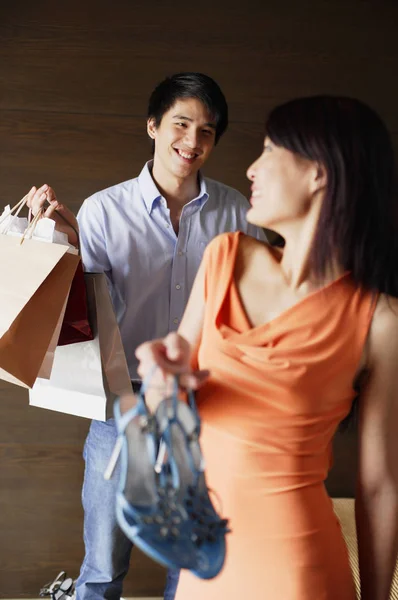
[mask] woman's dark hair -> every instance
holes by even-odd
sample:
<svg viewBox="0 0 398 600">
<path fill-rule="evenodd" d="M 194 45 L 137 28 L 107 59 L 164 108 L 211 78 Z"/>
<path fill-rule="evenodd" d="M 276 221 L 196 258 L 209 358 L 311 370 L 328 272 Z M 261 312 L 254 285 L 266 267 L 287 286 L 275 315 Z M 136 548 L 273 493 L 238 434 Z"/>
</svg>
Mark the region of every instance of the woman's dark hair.
<svg viewBox="0 0 398 600">
<path fill-rule="evenodd" d="M 224 95 L 217 83 L 210 77 L 201 73 L 189 72 L 183 72 L 168 77 L 157 85 L 150 97 L 147 114 L 148 118 L 154 118 L 156 126 L 159 126 L 164 115 L 175 103 L 179 99 L 195 98 L 203 103 L 216 124 L 215 144 L 216 144 L 227 128 L 228 124 L 228 106 Z"/>
<path fill-rule="evenodd" d="M 327 170 L 327 187 L 311 252 L 311 260 L 314 273 L 322 278 L 332 260 L 337 260 L 343 269 L 351 272 L 353 280 L 366 289 L 398 296 L 398 248 L 397 206 L 394 152 L 389 134 L 381 118 L 370 108 L 358 100 L 342 97 L 316 96 L 291 101 L 276 108 L 270 113 L 266 126 L 266 134 L 273 143 L 312 161 L 316 161 Z"/>
</svg>

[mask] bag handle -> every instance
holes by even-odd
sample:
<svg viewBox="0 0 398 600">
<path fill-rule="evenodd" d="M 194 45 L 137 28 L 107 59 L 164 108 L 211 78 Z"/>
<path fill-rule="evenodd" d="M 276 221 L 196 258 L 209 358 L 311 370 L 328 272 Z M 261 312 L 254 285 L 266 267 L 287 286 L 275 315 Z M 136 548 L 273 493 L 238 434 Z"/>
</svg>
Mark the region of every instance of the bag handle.
<svg viewBox="0 0 398 600">
<path fill-rule="evenodd" d="M 23 209 L 27 202 L 28 194 L 26 194 L 21 200 L 10 209 L 9 213 L 7 213 L 0 218 L 0 225 L 7 217 L 12 216 L 12 218 L 7 228 L 3 233 L 3 234 L 8 232 L 13 222 L 18 216 L 21 210 Z M 41 217 L 43 211 L 42 207 L 31 221 L 30 221 L 31 211 L 29 208 L 29 220 L 28 225 L 23 234 L 20 241 L 20 246 L 26 237 L 28 232 L 30 233 L 29 237 L 31 237 L 38 221 Z"/>
<path fill-rule="evenodd" d="M 11 226 L 13 221 L 18 215 L 24 206 L 26 205 L 27 201 L 28 194 L 26 194 L 15 206 L 10 209 L 9 213 L 4 214 L 0 219 L 0 225 L 7 217 L 11 216 L 14 218 L 12 218 L 6 231 L 8 231 Z M 15 211 L 17 212 L 13 215 L 14 210 Z"/>
<path fill-rule="evenodd" d="M 12 216 L 12 218 L 7 228 L 4 233 L 8 232 L 14 220 L 19 214 L 27 202 L 28 194 L 27 194 L 18 202 L 12 207 L 8 213 L 0 217 L 0 225 L 7 217 Z M 21 245 L 25 239 L 28 231 L 30 232 L 29 238 L 31 238 L 38 221 L 41 217 L 45 209 L 42 207 L 38 212 L 32 220 L 31 217 L 31 209 L 29 209 L 28 226 L 24 232 L 20 242 Z M 63 215 L 57 212 L 57 215 L 69 225 L 76 235 L 78 255 L 81 256 L 80 247 L 80 242 L 79 233 L 75 226 Z M 48 204 L 50 204 L 47 199 Z M 14 215 L 14 211 L 16 211 Z"/>
<path fill-rule="evenodd" d="M 28 223 L 28 225 L 23 234 L 20 241 L 20 245 L 22 244 L 25 238 L 30 239 L 32 237 L 34 230 L 44 211 L 43 207 L 39 209 L 39 210 L 32 220 Z M 27 234 L 29 231 L 29 237 L 27 238 Z"/>
</svg>

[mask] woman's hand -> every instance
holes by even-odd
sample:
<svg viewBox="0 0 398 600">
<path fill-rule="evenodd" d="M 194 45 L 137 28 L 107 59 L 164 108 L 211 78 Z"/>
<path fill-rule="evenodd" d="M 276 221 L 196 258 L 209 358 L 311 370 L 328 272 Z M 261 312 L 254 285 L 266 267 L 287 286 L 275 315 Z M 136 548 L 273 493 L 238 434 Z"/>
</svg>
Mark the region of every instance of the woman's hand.
<svg viewBox="0 0 398 600">
<path fill-rule="evenodd" d="M 65 233 L 68 237 L 69 243 L 78 247 L 78 223 L 74 214 L 65 206 L 60 203 L 57 199 L 54 190 L 46 184 L 38 188 L 32 187 L 27 196 L 27 206 L 31 209 L 34 217 L 42 207 L 45 209 L 42 216 L 53 219 L 56 223 L 55 228 L 59 231 Z M 48 203 L 49 205 L 46 209 L 45 205 Z"/>
<path fill-rule="evenodd" d="M 149 387 L 147 396 L 147 402 L 153 411 L 161 400 L 173 390 L 173 381 L 175 376 L 179 376 L 179 383 L 182 388 L 196 390 L 205 382 L 209 375 L 209 371 L 192 371 L 190 363 L 191 357 L 191 349 L 189 343 L 180 335 L 176 333 L 170 333 L 164 338 L 154 340 L 143 344 L 138 347 L 136 351 L 136 357 L 140 360 L 137 372 L 142 380 L 146 379 L 156 365 L 158 367 L 154 372 Z"/>
</svg>

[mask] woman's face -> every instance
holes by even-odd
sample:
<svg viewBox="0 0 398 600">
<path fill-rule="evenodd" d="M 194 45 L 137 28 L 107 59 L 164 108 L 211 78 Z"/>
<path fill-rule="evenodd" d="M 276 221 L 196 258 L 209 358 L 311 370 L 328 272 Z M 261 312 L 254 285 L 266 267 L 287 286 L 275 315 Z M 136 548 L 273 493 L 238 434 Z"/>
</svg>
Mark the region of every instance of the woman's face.
<svg viewBox="0 0 398 600">
<path fill-rule="evenodd" d="M 279 231 L 279 226 L 305 217 L 308 213 L 311 207 L 314 194 L 319 188 L 319 180 L 317 164 L 272 143 L 270 139 L 266 137 L 263 152 L 257 160 L 247 169 L 247 177 L 252 182 L 250 202 L 251 206 L 247 214 L 247 220 L 256 225 Z"/>
</svg>

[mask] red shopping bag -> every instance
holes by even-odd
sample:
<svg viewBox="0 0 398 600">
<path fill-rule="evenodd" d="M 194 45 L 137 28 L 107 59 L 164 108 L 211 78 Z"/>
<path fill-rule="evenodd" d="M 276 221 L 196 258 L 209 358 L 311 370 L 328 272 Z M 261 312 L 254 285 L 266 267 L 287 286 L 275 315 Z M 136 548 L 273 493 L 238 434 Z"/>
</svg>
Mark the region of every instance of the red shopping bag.
<svg viewBox="0 0 398 600">
<path fill-rule="evenodd" d="M 66 307 L 64 318 L 57 346 L 61 346 L 86 341 L 93 340 L 94 336 L 89 322 L 86 287 L 82 264 L 80 261 L 73 279 Z"/>
</svg>

